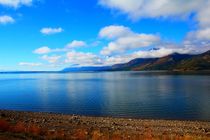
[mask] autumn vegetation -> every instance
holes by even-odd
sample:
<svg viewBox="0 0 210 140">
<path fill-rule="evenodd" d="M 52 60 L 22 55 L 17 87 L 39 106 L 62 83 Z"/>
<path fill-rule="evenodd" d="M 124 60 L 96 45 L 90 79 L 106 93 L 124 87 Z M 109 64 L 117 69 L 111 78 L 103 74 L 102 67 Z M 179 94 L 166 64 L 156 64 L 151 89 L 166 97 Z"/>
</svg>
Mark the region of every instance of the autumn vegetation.
<svg viewBox="0 0 210 140">
<path fill-rule="evenodd" d="M 156 136 L 153 135 L 151 129 L 148 128 L 145 132 L 137 134 L 130 135 L 132 134 L 127 133 L 123 133 L 120 131 L 116 131 L 111 134 L 107 131 L 106 130 L 102 131 L 99 129 L 93 129 L 92 132 L 88 132 L 88 130 L 86 129 L 76 129 L 73 131 L 74 133 L 70 135 L 66 135 L 64 131 L 61 130 L 51 131 L 46 128 L 42 128 L 37 125 L 33 124 L 28 124 L 21 122 L 13 123 L 3 119 L 1 119 L 0 122 L 0 139 L 11 139 L 9 138 L 16 139 L 50 139 L 48 140 L 59 139 L 63 140 L 69 139 L 84 140 L 88 139 L 95 140 L 110 140 L 108 139 L 117 140 L 125 139 L 131 140 L 141 140 L 139 139 L 148 140 L 194 140 L 199 139 L 203 140 L 208 139 L 208 137 L 204 138 L 197 137 L 188 135 L 181 136 L 172 134 L 162 133 L 162 135 Z"/>
</svg>

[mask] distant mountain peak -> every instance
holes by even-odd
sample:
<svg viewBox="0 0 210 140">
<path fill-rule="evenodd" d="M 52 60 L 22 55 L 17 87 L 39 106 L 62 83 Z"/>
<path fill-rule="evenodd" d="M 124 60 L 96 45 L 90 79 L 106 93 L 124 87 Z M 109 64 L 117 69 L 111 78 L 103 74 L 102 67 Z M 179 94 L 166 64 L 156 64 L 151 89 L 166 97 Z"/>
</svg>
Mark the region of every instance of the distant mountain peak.
<svg viewBox="0 0 210 140">
<path fill-rule="evenodd" d="M 148 51 L 156 51 L 161 49 L 159 48 L 153 48 Z"/>
<path fill-rule="evenodd" d="M 67 68 L 62 71 L 64 71 L 68 72 L 69 71 L 113 71 L 132 70 L 138 71 L 145 70 L 210 70 L 210 50 L 206 52 L 201 54 L 196 55 L 186 54 L 181 54 L 176 52 L 171 54 L 164 57 L 158 58 L 137 58 L 130 61 L 126 63 L 120 64 L 116 64 L 111 66 L 95 67 L 89 67 L 71 68 Z"/>
<path fill-rule="evenodd" d="M 177 52 L 175 52 L 169 55 L 170 56 L 175 56 L 179 55 L 183 55 L 185 54 L 181 54 Z"/>
<path fill-rule="evenodd" d="M 210 50 L 204 53 L 202 54 L 210 54 Z"/>
</svg>

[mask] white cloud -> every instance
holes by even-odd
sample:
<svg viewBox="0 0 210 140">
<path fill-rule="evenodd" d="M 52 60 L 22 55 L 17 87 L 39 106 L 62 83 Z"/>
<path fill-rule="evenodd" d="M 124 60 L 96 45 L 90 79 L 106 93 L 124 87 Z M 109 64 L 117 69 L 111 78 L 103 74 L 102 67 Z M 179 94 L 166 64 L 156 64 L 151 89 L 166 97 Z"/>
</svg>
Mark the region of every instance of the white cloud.
<svg viewBox="0 0 210 140">
<path fill-rule="evenodd" d="M 50 35 L 60 33 L 64 31 L 61 27 L 57 28 L 53 28 L 47 27 L 49 28 L 43 28 L 39 31 L 43 34 L 46 35 Z"/>
<path fill-rule="evenodd" d="M 201 34 L 206 34 L 207 31 L 210 26 L 210 0 L 189 0 L 185 1 L 181 0 L 133 0 L 99 0 L 99 4 L 108 8 L 116 10 L 128 15 L 129 17 L 133 19 L 150 18 L 175 18 L 173 17 L 179 18 L 188 17 L 193 14 L 194 15 L 193 19 L 195 19 L 199 25 L 197 30 L 193 34 L 197 36 L 197 38 L 209 38 Z"/>
<path fill-rule="evenodd" d="M 160 37 L 156 35 L 151 34 L 135 33 L 128 28 L 129 27 L 119 26 L 109 26 L 104 28 L 100 31 L 99 35 L 110 38 L 115 38 L 115 40 L 110 42 L 106 47 L 105 46 L 101 52 L 102 55 L 110 55 L 120 53 L 122 53 L 126 51 L 137 49 L 143 47 L 148 47 L 154 45 L 155 45 L 160 42 Z M 114 35 L 113 32 L 113 31 L 116 31 Z M 120 32 L 117 32 L 118 31 Z"/>
<path fill-rule="evenodd" d="M 110 55 L 116 53 L 120 53 L 131 50 L 137 49 L 143 47 L 148 47 L 157 44 L 160 40 L 160 38 L 159 37 L 155 35 L 141 34 L 138 34 L 134 35 L 126 37 L 122 37 L 108 44 L 108 46 L 104 48 L 101 52 L 104 55 Z"/>
<path fill-rule="evenodd" d="M 118 55 L 116 56 L 106 57 L 103 61 L 103 65 L 108 66 L 110 66 L 116 64 L 126 63 L 130 61 L 131 59 L 132 61 L 132 57 L 129 55 Z"/>
<path fill-rule="evenodd" d="M 0 16 L 0 24 L 6 24 L 15 22 L 15 21 L 12 17 L 7 15 L 2 15 L 4 16 Z"/>
<path fill-rule="evenodd" d="M 62 56 L 56 56 L 58 55 L 52 56 L 45 55 L 40 58 L 47 61 L 50 63 L 57 63 L 61 57 Z"/>
<path fill-rule="evenodd" d="M 133 34 L 133 32 L 127 27 L 123 26 L 111 25 L 112 26 L 108 26 L 101 29 L 99 33 L 99 37 L 103 38 L 114 39 L 121 37 L 131 35 L 129 34 Z"/>
<path fill-rule="evenodd" d="M 102 44 L 102 42 L 97 40 L 95 41 L 93 41 L 93 42 L 89 44 L 89 46 L 94 47 L 96 47 Z"/>
<path fill-rule="evenodd" d="M 208 41 L 209 40 L 210 42 L 210 25 L 208 28 L 200 29 L 199 30 L 190 32 L 187 37 L 188 37 L 188 39 L 192 40 L 196 39 L 197 40 L 204 41 L 204 40 Z"/>
<path fill-rule="evenodd" d="M 43 64 L 41 63 L 36 63 L 24 62 L 20 62 L 19 65 L 21 66 L 25 66 L 34 67 L 41 66 Z"/>
<path fill-rule="evenodd" d="M 52 49 L 47 46 L 42 46 L 44 47 L 41 47 L 33 51 L 33 53 L 38 54 L 46 54 L 56 52 L 65 52 L 69 50 L 68 48 L 58 48 Z"/>
<path fill-rule="evenodd" d="M 196 16 L 198 23 L 199 21 L 199 26 L 203 28 L 204 27 L 210 27 L 210 17 L 209 19 L 210 15 L 210 0 L 207 0 L 207 3 L 203 3 L 203 7 L 199 10 Z"/>
<path fill-rule="evenodd" d="M 53 49 L 48 47 L 49 46 L 44 46 L 37 49 L 33 51 L 33 53 L 38 54 L 45 54 L 59 52 L 66 52 L 70 50 L 72 48 L 80 47 L 84 46 L 88 46 L 87 45 L 84 41 L 79 41 L 75 40 L 73 41 L 66 46 L 67 47 L 61 48 L 57 48 Z"/>
<path fill-rule="evenodd" d="M 0 5 L 11 7 L 17 8 L 23 5 L 24 5 L 28 6 L 32 4 L 32 0 L 0 0 Z"/>
<path fill-rule="evenodd" d="M 82 47 L 87 46 L 86 42 L 77 40 L 75 40 L 66 45 L 66 48 L 71 48 Z"/>
<path fill-rule="evenodd" d="M 52 51 L 48 46 L 44 46 L 42 47 L 35 50 L 34 49 L 34 53 L 39 54 L 46 54 L 51 52 Z"/>
<path fill-rule="evenodd" d="M 209 0 L 189 0 L 185 1 L 181 0 L 135 0 L 99 0 L 99 4 L 106 7 L 111 9 L 116 10 L 125 14 L 128 14 L 129 17 L 133 19 L 146 18 L 157 18 L 164 17 L 162 18 L 175 17 L 180 17 L 182 18 L 188 15 L 193 12 L 195 12 L 201 9 L 205 3 Z"/>
<path fill-rule="evenodd" d="M 101 58 L 96 55 L 92 53 L 86 53 L 82 52 L 70 51 L 72 52 L 68 52 L 66 56 L 67 57 L 65 61 L 65 63 L 73 65 L 85 66 L 98 65 L 102 63 L 102 62 Z"/>
<path fill-rule="evenodd" d="M 132 56 L 134 58 L 157 58 L 166 56 L 173 53 L 179 53 L 181 54 L 190 53 L 191 51 L 187 49 L 183 48 L 166 48 L 164 47 L 156 50 L 154 50 L 138 51 L 133 53 Z"/>
</svg>

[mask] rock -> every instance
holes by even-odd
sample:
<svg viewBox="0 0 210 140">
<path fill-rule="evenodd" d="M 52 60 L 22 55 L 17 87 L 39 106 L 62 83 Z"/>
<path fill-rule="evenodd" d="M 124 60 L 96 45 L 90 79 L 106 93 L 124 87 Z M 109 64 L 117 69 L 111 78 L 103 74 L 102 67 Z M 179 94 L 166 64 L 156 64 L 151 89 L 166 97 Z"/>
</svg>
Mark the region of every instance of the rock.
<svg viewBox="0 0 210 140">
<path fill-rule="evenodd" d="M 207 133 L 210 131 L 208 129 L 204 129 L 204 132 Z"/>
<path fill-rule="evenodd" d="M 1 113 L 0 117 L 4 118 L 5 116 L 6 118 L 6 114 L 2 113 Z"/>
<path fill-rule="evenodd" d="M 200 127 L 195 127 L 196 130 L 200 129 L 198 128 Z"/>
<path fill-rule="evenodd" d="M 33 123 L 38 123 L 39 121 L 37 119 L 33 119 Z"/>
<path fill-rule="evenodd" d="M 79 120 L 79 117 L 77 116 L 73 116 L 72 115 L 71 120 L 75 120 L 73 121 L 78 120 Z"/>
<path fill-rule="evenodd" d="M 114 122 L 111 124 L 115 126 L 118 124 Z"/>
<path fill-rule="evenodd" d="M 50 133 L 53 133 L 57 130 L 54 129 L 49 130 Z"/>
<path fill-rule="evenodd" d="M 79 121 L 78 120 L 77 125 L 81 125 L 81 122 Z"/>
</svg>

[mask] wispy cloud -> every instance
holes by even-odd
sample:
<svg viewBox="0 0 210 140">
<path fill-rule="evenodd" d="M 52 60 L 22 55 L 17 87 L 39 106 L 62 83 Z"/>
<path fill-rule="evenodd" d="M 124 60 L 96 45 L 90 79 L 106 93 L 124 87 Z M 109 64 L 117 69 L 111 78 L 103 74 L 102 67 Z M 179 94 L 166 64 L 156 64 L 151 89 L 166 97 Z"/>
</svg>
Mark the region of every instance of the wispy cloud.
<svg viewBox="0 0 210 140">
<path fill-rule="evenodd" d="M 6 6 L 10 7 L 17 8 L 23 5 L 24 5 L 28 6 L 32 4 L 33 1 L 31 0 L 0 0 L 0 5 Z"/>
<path fill-rule="evenodd" d="M 0 16 L 0 24 L 3 24 L 14 23 L 15 21 L 12 17 L 7 15 L 2 15 L 4 16 Z"/>
<path fill-rule="evenodd" d="M 43 28 L 39 31 L 43 34 L 46 35 L 51 35 L 63 32 L 64 31 L 61 27 L 55 28 L 47 27 L 48 28 Z"/>
<path fill-rule="evenodd" d="M 42 47 L 37 49 L 33 51 L 35 54 L 46 54 L 51 52 L 52 51 L 48 46 L 44 46 Z"/>
<path fill-rule="evenodd" d="M 52 56 L 45 55 L 40 58 L 47 61 L 50 63 L 57 63 L 61 57 L 61 56 L 56 55 Z"/>
<path fill-rule="evenodd" d="M 70 49 L 63 47 L 65 48 L 57 48 L 53 49 L 48 47 L 49 46 L 44 46 L 42 47 L 41 47 L 37 49 L 34 50 L 33 53 L 38 54 L 46 54 L 58 52 L 65 52 L 69 50 Z"/>
<path fill-rule="evenodd" d="M 26 66 L 33 67 L 42 66 L 44 64 L 40 63 L 36 63 L 26 62 L 20 62 L 19 65 L 22 66 Z"/>
<path fill-rule="evenodd" d="M 66 48 L 74 48 L 87 46 L 86 42 L 78 40 L 75 40 L 66 45 Z"/>
<path fill-rule="evenodd" d="M 82 47 L 87 46 L 86 42 L 82 41 L 75 40 L 71 42 L 64 47 L 62 48 L 57 48 L 53 49 L 48 47 L 49 46 L 44 46 L 34 50 L 33 53 L 38 54 L 45 54 L 59 52 L 66 52 L 73 49 L 78 47 Z"/>
</svg>

